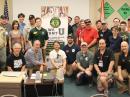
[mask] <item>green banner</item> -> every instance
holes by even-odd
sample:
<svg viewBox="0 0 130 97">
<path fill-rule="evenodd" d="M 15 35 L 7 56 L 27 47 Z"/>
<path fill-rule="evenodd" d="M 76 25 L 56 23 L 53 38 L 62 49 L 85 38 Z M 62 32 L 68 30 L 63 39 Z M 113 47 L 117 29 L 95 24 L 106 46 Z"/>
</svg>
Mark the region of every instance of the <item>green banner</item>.
<svg viewBox="0 0 130 97">
<path fill-rule="evenodd" d="M 126 3 L 124 4 L 123 4 L 119 10 L 118 9 L 118 13 L 122 16 L 123 19 L 127 19 L 130 15 L 130 6 Z"/>
<path fill-rule="evenodd" d="M 105 2 L 104 6 L 105 16 L 106 19 L 115 11 L 108 2 Z M 101 8 L 100 7 L 98 11 L 101 12 Z"/>
</svg>

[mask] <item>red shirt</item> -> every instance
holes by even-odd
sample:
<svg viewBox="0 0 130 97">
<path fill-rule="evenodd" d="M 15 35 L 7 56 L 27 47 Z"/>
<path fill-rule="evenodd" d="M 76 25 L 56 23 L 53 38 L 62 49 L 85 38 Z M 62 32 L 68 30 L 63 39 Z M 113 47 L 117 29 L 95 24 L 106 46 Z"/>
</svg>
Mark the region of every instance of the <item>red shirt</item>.
<svg viewBox="0 0 130 97">
<path fill-rule="evenodd" d="M 98 33 L 96 29 L 91 27 L 90 29 L 84 29 L 86 30 L 82 32 L 81 35 L 82 38 L 84 42 L 87 42 L 85 43 L 90 44 L 94 39 L 98 39 L 99 35 L 98 37 Z"/>
<path fill-rule="evenodd" d="M 85 28 L 78 27 L 78 28 L 76 32 L 77 37 L 78 41 L 78 45 L 80 45 L 81 41 L 81 37 L 82 33 L 87 29 Z"/>
<path fill-rule="evenodd" d="M 82 32 L 83 32 L 87 29 L 85 28 L 78 27 L 77 31 L 76 32 L 77 38 L 79 38 Z"/>
</svg>

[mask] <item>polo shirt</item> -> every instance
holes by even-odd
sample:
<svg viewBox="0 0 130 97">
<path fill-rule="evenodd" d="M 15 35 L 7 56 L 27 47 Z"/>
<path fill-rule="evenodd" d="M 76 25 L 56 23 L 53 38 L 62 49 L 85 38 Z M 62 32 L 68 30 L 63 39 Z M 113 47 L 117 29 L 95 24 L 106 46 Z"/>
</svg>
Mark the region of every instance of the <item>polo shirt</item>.
<svg viewBox="0 0 130 97">
<path fill-rule="evenodd" d="M 39 40 L 41 42 L 41 46 L 42 48 L 45 44 L 45 40 L 48 40 L 49 36 L 48 38 L 48 33 L 46 29 L 42 28 L 40 30 L 35 27 L 35 28 L 32 29 L 29 34 L 29 39 L 32 43 L 33 44 L 35 40 Z"/>
<path fill-rule="evenodd" d="M 88 68 L 90 66 L 88 65 L 93 65 L 93 57 L 94 57 L 92 52 L 88 51 L 84 54 L 83 55 L 82 51 L 79 51 L 76 55 L 76 59 L 77 63 L 81 63 L 79 64 L 84 68 Z"/>
<path fill-rule="evenodd" d="M 114 52 L 120 52 L 120 47 L 122 40 L 120 36 L 117 36 L 117 38 L 113 38 L 113 36 L 110 36 L 109 39 L 110 43 L 110 47 L 113 51 Z"/>
<path fill-rule="evenodd" d="M 101 72 L 106 72 L 108 70 L 110 62 L 115 60 L 115 58 L 112 50 L 108 48 L 107 47 L 103 55 L 100 54 L 100 50 L 97 50 L 94 56 L 94 64 L 97 64 Z M 100 62 L 101 60 L 103 62 L 101 67 Z"/>
<path fill-rule="evenodd" d="M 125 56 L 124 53 L 121 53 L 119 57 L 118 65 L 121 66 L 122 71 L 123 70 L 125 69 L 129 72 L 127 73 L 130 73 L 130 53 L 129 51 L 128 56 Z"/>
<path fill-rule="evenodd" d="M 99 35 L 98 37 L 98 33 L 96 29 L 94 28 L 89 28 L 91 29 L 86 29 L 81 33 L 81 37 L 85 43 L 86 42 L 88 44 L 90 44 L 94 39 L 98 39 Z"/>
<path fill-rule="evenodd" d="M 122 39 L 122 41 L 125 41 L 129 43 L 129 33 L 127 32 L 121 32 L 119 33 Z"/>
<path fill-rule="evenodd" d="M 99 33 L 99 39 L 103 38 L 104 39 L 106 40 L 106 47 L 109 47 L 110 43 L 109 41 L 109 37 L 112 36 L 112 31 L 108 29 L 104 32 L 102 31 L 103 30 L 99 31 L 98 35 Z"/>
<path fill-rule="evenodd" d="M 68 65 L 73 63 L 76 59 L 76 55 L 79 50 L 80 52 L 80 47 L 78 45 L 74 44 L 71 46 L 71 47 L 67 45 L 66 44 L 63 48 L 63 50 L 66 54 L 67 58 L 67 63 Z"/>
</svg>

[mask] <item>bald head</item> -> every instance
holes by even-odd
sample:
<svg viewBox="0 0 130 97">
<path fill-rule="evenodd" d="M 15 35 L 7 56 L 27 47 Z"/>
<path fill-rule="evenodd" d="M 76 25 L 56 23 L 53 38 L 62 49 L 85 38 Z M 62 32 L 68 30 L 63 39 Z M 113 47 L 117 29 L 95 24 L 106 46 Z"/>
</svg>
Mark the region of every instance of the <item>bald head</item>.
<svg viewBox="0 0 130 97">
<path fill-rule="evenodd" d="M 128 43 L 126 41 L 122 41 L 124 42 L 121 42 L 121 51 L 125 53 L 127 53 L 129 49 Z"/>
<path fill-rule="evenodd" d="M 40 47 L 40 41 L 39 40 L 35 40 L 33 45 L 34 49 L 38 50 Z"/>
<path fill-rule="evenodd" d="M 104 39 L 100 39 L 99 42 L 99 48 L 100 50 L 104 50 L 106 47 L 106 43 Z"/>
</svg>

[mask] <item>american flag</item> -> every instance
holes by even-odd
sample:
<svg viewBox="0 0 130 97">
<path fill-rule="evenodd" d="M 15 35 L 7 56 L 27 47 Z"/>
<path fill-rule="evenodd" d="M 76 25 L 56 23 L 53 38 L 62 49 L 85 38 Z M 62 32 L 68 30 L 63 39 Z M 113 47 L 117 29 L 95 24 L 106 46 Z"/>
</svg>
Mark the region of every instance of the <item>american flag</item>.
<svg viewBox="0 0 130 97">
<path fill-rule="evenodd" d="M 8 5 L 7 0 L 5 0 L 4 9 L 4 16 L 9 20 L 8 7 Z"/>
</svg>

